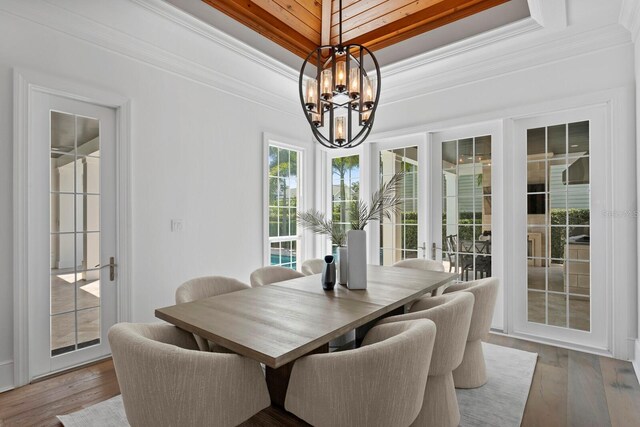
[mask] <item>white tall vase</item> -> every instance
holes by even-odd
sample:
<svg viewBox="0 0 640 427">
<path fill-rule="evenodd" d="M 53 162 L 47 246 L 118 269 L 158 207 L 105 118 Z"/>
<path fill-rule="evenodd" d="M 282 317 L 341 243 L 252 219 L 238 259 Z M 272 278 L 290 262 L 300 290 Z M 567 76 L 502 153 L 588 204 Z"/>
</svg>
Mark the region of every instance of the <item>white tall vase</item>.
<svg viewBox="0 0 640 427">
<path fill-rule="evenodd" d="M 348 252 L 346 246 L 339 246 L 338 249 L 338 283 L 342 285 L 347 285 L 348 271 Z"/>
<path fill-rule="evenodd" d="M 366 232 L 363 230 L 349 230 L 347 233 L 347 254 L 348 264 L 347 268 L 348 272 L 347 285 L 348 289 L 366 289 L 367 283 L 366 243 Z"/>
</svg>

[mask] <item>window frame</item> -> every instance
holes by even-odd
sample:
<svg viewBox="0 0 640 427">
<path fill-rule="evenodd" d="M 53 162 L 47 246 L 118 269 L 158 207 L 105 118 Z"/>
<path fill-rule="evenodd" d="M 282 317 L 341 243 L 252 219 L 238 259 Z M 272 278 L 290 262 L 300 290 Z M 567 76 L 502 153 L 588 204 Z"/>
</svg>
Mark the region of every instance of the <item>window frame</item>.
<svg viewBox="0 0 640 427">
<path fill-rule="evenodd" d="M 296 213 L 307 209 L 306 205 L 305 186 L 307 181 L 305 164 L 306 160 L 306 150 L 304 146 L 289 139 L 266 133 L 263 134 L 263 171 L 262 175 L 263 187 L 263 266 L 271 266 L 271 243 L 276 242 L 296 241 L 296 270 L 300 271 L 302 262 L 305 258 L 306 253 L 305 246 L 305 231 L 300 227 L 296 227 L 296 235 L 294 240 L 291 236 L 282 237 L 284 236 L 273 237 L 269 236 L 269 148 L 273 146 L 279 148 L 297 152 L 298 157 L 297 162 L 298 169 L 297 173 L 298 181 L 298 197 L 296 207 Z"/>
</svg>

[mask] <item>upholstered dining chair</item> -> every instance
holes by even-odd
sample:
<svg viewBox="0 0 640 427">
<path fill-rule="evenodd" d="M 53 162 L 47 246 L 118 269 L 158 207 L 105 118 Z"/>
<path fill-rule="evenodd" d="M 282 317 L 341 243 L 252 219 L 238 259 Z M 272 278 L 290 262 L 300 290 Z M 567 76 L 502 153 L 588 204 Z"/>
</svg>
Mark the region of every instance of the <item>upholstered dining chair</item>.
<svg viewBox="0 0 640 427">
<path fill-rule="evenodd" d="M 285 409 L 314 426 L 347 426 L 351 427 L 388 426 L 409 426 L 416 418 L 423 404 L 425 385 L 428 381 L 428 368 L 436 336 L 436 326 L 432 321 L 419 320 L 376 326 L 368 332 L 360 348 L 347 351 L 310 355 L 297 360 L 292 369 L 285 401 Z"/>
<path fill-rule="evenodd" d="M 455 389 L 452 372 L 462 361 L 473 310 L 474 298 L 468 292 L 462 292 L 458 294 L 419 298 L 412 306 L 409 313 L 390 317 L 381 320 L 377 325 L 383 325 L 395 322 L 420 319 L 431 319 L 436 325 L 437 331 L 433 354 L 430 362 L 429 375 L 426 385 L 424 400 L 421 411 L 413 425 L 418 426 L 427 426 L 450 427 L 458 426 L 460 419 L 460 414 Z"/>
<path fill-rule="evenodd" d="M 457 388 L 475 388 L 484 385 L 487 381 L 486 366 L 482 346 L 482 340 L 487 338 L 491 325 L 499 287 L 499 282 L 497 278 L 487 278 L 473 281 L 457 283 L 446 288 L 445 295 L 454 295 L 463 292 L 474 294 L 475 302 L 464 355 L 462 362 L 453 372 L 454 383 Z"/>
<path fill-rule="evenodd" d="M 110 328 L 108 335 L 114 364 L 127 418 L 131 426 L 236 426 L 271 404 L 265 380 L 259 363 L 236 354 L 213 353 L 199 351 L 193 336 L 171 325 L 163 324 L 142 324 L 120 323 Z"/>
<path fill-rule="evenodd" d="M 279 266 L 267 266 L 254 270 L 250 276 L 250 282 L 252 287 L 256 287 L 270 284 L 295 278 L 304 277 L 304 274 L 297 271 Z"/>
<path fill-rule="evenodd" d="M 309 259 L 302 262 L 301 270 L 304 275 L 312 275 L 321 273 L 325 263 L 323 259 Z"/>
<path fill-rule="evenodd" d="M 415 258 L 413 259 L 407 259 L 399 261 L 393 264 L 394 267 L 408 268 L 424 270 L 431 271 L 444 272 L 444 263 L 433 260 L 421 259 Z M 428 294 L 433 296 L 442 294 L 445 286 L 441 286 Z"/>
<path fill-rule="evenodd" d="M 438 261 L 432 260 L 413 258 L 414 259 L 407 259 L 396 262 L 393 266 L 396 267 L 409 268 L 425 270 L 432 271 L 444 272 L 444 267 L 443 263 Z"/>
<path fill-rule="evenodd" d="M 175 294 L 175 298 L 176 304 L 186 303 L 214 296 L 251 288 L 250 286 L 233 278 L 221 276 L 206 276 L 189 280 L 178 287 Z M 209 351 L 228 352 L 228 350 L 199 336 L 194 333 L 194 337 L 201 351 Z"/>
</svg>

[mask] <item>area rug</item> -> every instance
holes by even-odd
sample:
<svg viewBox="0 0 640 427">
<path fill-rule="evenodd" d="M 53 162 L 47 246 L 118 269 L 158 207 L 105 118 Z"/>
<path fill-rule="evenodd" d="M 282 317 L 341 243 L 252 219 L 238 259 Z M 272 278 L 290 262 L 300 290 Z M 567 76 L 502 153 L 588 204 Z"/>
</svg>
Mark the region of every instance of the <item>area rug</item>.
<svg viewBox="0 0 640 427">
<path fill-rule="evenodd" d="M 536 364 L 537 354 L 491 344 L 483 343 L 487 366 L 488 380 L 487 384 L 477 389 L 462 390 L 456 389 L 461 415 L 461 427 L 485 426 L 504 427 L 515 427 L 520 425 L 529 393 Z M 58 416 L 58 418 L 65 427 L 127 427 L 128 423 L 125 414 L 121 396 L 117 396 L 113 398 L 68 415 Z"/>
</svg>

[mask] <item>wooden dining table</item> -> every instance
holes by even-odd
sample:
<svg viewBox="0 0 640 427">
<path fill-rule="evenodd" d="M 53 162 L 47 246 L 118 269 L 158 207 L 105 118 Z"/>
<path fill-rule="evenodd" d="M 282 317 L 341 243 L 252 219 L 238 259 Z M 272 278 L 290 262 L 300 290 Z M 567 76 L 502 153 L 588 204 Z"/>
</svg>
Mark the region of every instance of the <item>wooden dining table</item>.
<svg viewBox="0 0 640 427">
<path fill-rule="evenodd" d="M 329 351 L 328 342 L 354 329 L 360 337 L 379 319 L 386 316 L 403 313 L 406 304 L 456 279 L 458 274 L 404 268 L 368 265 L 366 290 L 349 290 L 346 286 L 338 285 L 331 291 L 322 290 L 320 275 L 307 276 L 157 309 L 155 316 L 237 353 L 265 364 L 267 382 L 273 403 L 283 407 L 290 373 L 296 359 L 309 354 Z"/>
</svg>

